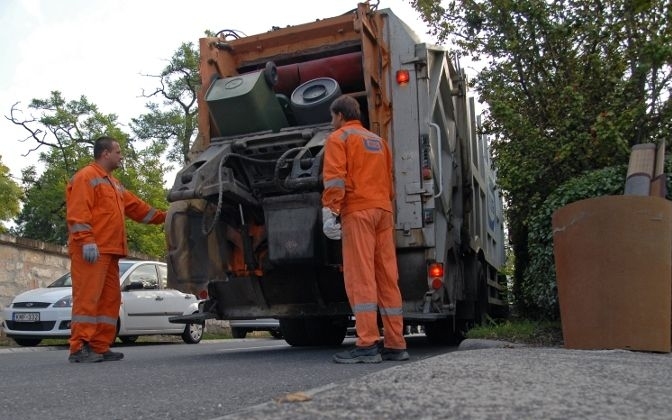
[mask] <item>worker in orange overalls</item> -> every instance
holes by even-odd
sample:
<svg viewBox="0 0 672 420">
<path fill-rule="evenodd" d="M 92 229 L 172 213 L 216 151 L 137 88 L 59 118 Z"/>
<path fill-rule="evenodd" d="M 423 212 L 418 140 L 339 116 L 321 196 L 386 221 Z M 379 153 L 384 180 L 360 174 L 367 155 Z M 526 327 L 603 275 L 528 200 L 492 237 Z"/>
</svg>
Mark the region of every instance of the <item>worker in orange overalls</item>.
<svg viewBox="0 0 672 420">
<path fill-rule="evenodd" d="M 116 330 L 121 300 L 120 282 L 118 260 L 128 254 L 128 249 L 124 222 L 126 216 L 138 222 L 157 224 L 164 223 L 166 213 L 152 207 L 124 188 L 111 173 L 122 164 L 121 146 L 113 137 L 102 136 L 94 141 L 94 162 L 79 170 L 68 183 L 66 191 L 66 217 L 69 234 L 68 247 L 71 260 L 72 294 L 72 312 L 69 362 L 82 363 L 121 360 L 124 353 L 110 351 L 110 347 L 116 336 Z"/>
<path fill-rule="evenodd" d="M 386 141 L 361 126 L 359 104 L 354 98 L 344 95 L 336 99 L 330 106 L 334 131 L 326 140 L 323 173 L 324 190 L 322 196 L 323 230 L 326 236 L 335 240 L 342 239 L 344 282 L 350 305 L 355 317 L 355 326 L 358 338 L 354 349 L 335 354 L 332 359 L 337 363 L 377 363 L 383 360 L 409 360 L 403 333 L 402 301 L 398 283 L 398 273 L 393 233 L 394 225 L 392 202 L 394 196 L 391 152 Z M 384 345 L 381 352 L 379 345 L 378 311 L 381 315 L 384 331 Z"/>
</svg>

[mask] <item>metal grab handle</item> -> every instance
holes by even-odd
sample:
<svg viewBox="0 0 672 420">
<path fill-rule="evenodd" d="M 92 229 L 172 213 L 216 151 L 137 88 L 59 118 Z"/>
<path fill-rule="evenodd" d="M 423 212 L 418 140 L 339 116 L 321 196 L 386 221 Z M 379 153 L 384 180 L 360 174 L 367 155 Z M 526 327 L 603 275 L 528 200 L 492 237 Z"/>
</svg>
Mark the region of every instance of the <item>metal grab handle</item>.
<svg viewBox="0 0 672 420">
<path fill-rule="evenodd" d="M 437 161 L 438 159 L 439 182 L 439 189 L 438 193 L 433 198 L 437 198 L 442 195 L 443 189 L 443 182 L 442 159 L 442 148 L 441 135 L 439 126 L 435 123 L 430 122 L 429 125 L 436 130 L 437 138 L 438 150 L 438 154 Z"/>
</svg>

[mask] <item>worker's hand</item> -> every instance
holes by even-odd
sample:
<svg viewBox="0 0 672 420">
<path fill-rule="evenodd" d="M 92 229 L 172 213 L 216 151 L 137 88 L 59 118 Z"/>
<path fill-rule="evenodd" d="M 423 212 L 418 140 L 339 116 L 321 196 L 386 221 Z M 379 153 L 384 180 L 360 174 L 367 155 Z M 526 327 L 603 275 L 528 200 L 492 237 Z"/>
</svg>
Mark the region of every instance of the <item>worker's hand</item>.
<svg viewBox="0 0 672 420">
<path fill-rule="evenodd" d="M 91 244 L 87 244 L 83 245 L 83 256 L 84 260 L 90 263 L 95 263 L 99 257 L 99 251 L 97 245 L 94 243 L 89 243 Z"/>
<path fill-rule="evenodd" d="M 341 225 L 337 219 L 337 217 L 328 207 L 322 208 L 323 230 L 324 234 L 330 239 L 335 240 L 341 240 Z"/>
</svg>

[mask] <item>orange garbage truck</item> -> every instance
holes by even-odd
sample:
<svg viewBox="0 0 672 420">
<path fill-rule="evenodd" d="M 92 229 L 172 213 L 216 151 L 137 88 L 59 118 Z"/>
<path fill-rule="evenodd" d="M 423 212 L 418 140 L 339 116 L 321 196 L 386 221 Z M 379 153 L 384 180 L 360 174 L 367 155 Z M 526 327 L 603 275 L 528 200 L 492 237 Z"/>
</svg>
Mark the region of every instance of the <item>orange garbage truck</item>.
<svg viewBox="0 0 672 420">
<path fill-rule="evenodd" d="M 172 318 L 171 322 L 278 318 L 283 338 L 292 346 L 335 345 L 342 343 L 352 314 L 343 284 L 341 241 L 328 240 L 322 232 L 321 208 L 323 145 L 331 131 L 329 105 L 339 95 L 350 95 L 360 103 L 363 125 L 389 142 L 393 155 L 395 237 L 404 322 L 408 326 L 422 326 L 430 342 L 457 343 L 467 329 L 489 316 L 497 317 L 507 313 L 505 277 L 500 273 L 505 258 L 502 202 L 489 156 L 487 139 L 479 133 L 474 99 L 468 96 L 466 74 L 446 49 L 421 42 L 416 34 L 389 9 L 379 10 L 368 3 L 359 3 L 350 13 L 244 37 L 233 31 L 221 31 L 215 36 L 200 39 L 199 139 L 203 150 L 178 173 L 168 196 L 170 206 L 166 226 L 170 286 L 203 297 L 199 314 Z"/>
</svg>

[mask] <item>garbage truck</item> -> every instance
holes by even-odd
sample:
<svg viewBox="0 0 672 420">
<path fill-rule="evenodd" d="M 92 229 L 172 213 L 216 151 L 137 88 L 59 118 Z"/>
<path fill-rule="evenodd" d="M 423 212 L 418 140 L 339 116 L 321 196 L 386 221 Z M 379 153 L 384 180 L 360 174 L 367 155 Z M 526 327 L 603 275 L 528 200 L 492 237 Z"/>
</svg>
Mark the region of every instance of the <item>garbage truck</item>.
<svg viewBox="0 0 672 420">
<path fill-rule="evenodd" d="M 178 173 L 168 195 L 170 204 L 166 226 L 168 248 L 169 286 L 202 297 L 199 314 L 172 317 L 171 322 L 276 318 L 283 337 L 292 346 L 339 345 L 353 319 L 343 280 L 341 241 L 328 240 L 322 232 L 321 207 L 323 147 L 332 130 L 329 106 L 336 97 L 347 94 L 359 102 L 364 126 L 389 142 L 393 155 L 395 237 L 404 322 L 409 327 L 421 326 L 431 342 L 455 344 L 469 327 L 507 312 L 506 281 L 500 271 L 505 259 L 502 202 L 488 150 L 487 138 L 479 133 L 474 98 L 469 96 L 466 73 L 445 48 L 425 43 L 389 9 L 380 9 L 366 2 L 341 15 L 249 36 L 228 29 L 199 40 L 201 88 L 198 97 L 198 141 L 202 150 Z"/>
</svg>

